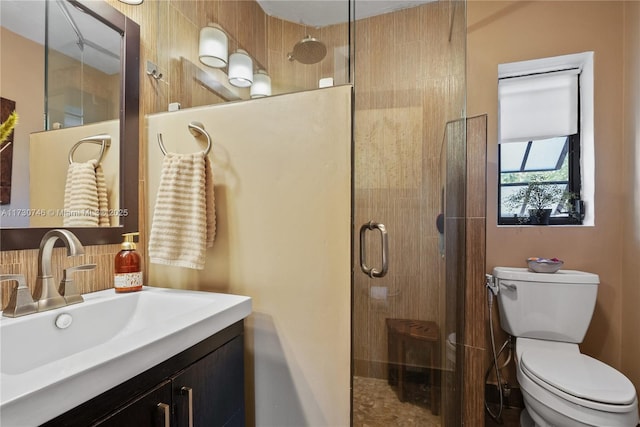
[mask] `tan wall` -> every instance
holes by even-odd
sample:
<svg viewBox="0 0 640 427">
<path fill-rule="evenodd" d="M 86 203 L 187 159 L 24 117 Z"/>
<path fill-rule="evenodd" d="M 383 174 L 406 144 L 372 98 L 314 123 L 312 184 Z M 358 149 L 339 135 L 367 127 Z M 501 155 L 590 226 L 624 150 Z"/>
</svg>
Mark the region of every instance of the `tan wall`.
<svg viewBox="0 0 640 427">
<path fill-rule="evenodd" d="M 351 86 L 332 88 L 210 107 L 203 107 L 150 116 L 148 120 L 149 140 L 153 142 L 160 131 L 168 151 L 187 152 L 198 150 L 198 143 L 188 134 L 187 123 L 198 120 L 211 132 L 214 142 L 211 155 L 215 187 L 217 241 L 207 253 L 205 269 L 201 271 L 153 264 L 148 267 L 148 281 L 150 285 L 234 293 L 252 296 L 253 312 L 247 322 L 247 343 L 249 355 L 248 388 L 255 401 L 248 402 L 247 409 L 257 425 L 272 426 L 284 425 L 343 426 L 349 424 L 350 368 L 350 231 L 351 193 L 350 188 Z M 161 172 L 162 154 L 154 142 L 148 149 L 148 218 L 151 222 Z M 278 124 L 282 117 L 287 117 L 288 126 Z"/>
<path fill-rule="evenodd" d="M 565 268 L 599 273 L 601 282 L 593 320 L 581 347 L 583 351 L 617 368 L 621 367 L 622 330 L 623 320 L 621 316 L 623 293 L 621 270 L 622 262 L 622 222 L 621 209 L 624 205 L 622 167 L 624 157 L 623 130 L 623 32 L 623 1 L 537 1 L 531 2 L 470 0 L 468 6 L 468 115 L 488 113 L 487 194 L 487 273 L 495 266 L 524 266 L 524 260 L 529 256 L 557 257 L 565 260 Z M 574 53 L 595 51 L 595 198 L 595 227 L 497 227 L 497 64 Z"/>
<path fill-rule="evenodd" d="M 622 327 L 621 370 L 636 384 L 636 389 L 640 391 L 640 342 L 637 338 L 639 333 L 638 328 L 640 324 L 640 311 L 637 306 L 640 301 L 640 282 L 637 269 L 640 257 L 640 83 L 638 79 L 640 72 L 640 2 L 626 2 L 625 7 L 625 59 L 624 142 L 624 169 L 625 201 L 622 206 L 624 218 L 623 232 L 622 287 Z"/>
</svg>

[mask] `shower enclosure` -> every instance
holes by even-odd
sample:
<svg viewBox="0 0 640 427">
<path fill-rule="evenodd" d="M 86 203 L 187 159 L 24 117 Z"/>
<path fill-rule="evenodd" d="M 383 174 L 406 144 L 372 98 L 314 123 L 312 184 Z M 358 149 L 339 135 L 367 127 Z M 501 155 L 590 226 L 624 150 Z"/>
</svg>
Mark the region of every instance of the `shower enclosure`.
<svg viewBox="0 0 640 427">
<path fill-rule="evenodd" d="M 318 326 L 322 316 L 310 320 L 304 304 L 326 308 L 326 317 L 335 320 L 338 307 L 348 319 L 348 303 L 341 293 L 331 292 L 331 300 L 302 300 L 270 305 L 256 298 L 257 319 L 272 326 L 261 329 L 249 324 L 251 334 L 268 336 L 270 341 L 254 341 L 258 352 L 246 369 L 254 373 L 254 417 L 256 425 L 347 425 L 349 416 L 345 372 L 334 363 L 336 359 L 347 371 L 351 362 L 351 423 L 355 426 L 460 426 L 463 405 L 462 386 L 464 291 L 466 126 L 465 119 L 466 2 L 461 0 L 408 1 L 409 8 L 363 13 L 386 2 L 361 0 L 283 2 L 202 0 L 196 9 L 191 1 L 144 2 L 144 8 L 156 8 L 158 41 L 154 59 L 164 77 L 160 80 L 146 79 L 154 96 L 148 101 L 155 112 L 164 111 L 168 102 L 180 101 L 182 109 L 250 98 L 250 91 L 227 86 L 226 75 L 200 64 L 196 47 L 200 29 L 212 22 L 221 26 L 229 37 L 229 52 L 241 47 L 253 58 L 255 68 L 269 73 L 273 96 L 315 89 L 322 85 L 353 85 L 351 224 L 351 244 L 351 274 L 330 283 L 346 291 L 351 284 L 351 355 L 346 340 L 337 350 L 336 335 L 346 335 L 349 327 Z M 300 19 L 265 9 L 268 4 L 292 10 L 302 8 L 317 11 L 336 6 L 343 15 L 331 22 L 316 22 L 317 15 Z M 335 127 L 336 123 L 328 120 L 282 138 L 297 138 Z M 318 289 L 303 277 L 294 286 L 299 293 Z M 289 272 L 294 268 L 285 257 L 269 268 Z M 292 153 L 284 152 L 273 159 L 285 170 Z M 286 114 L 282 120 L 269 121 L 280 130 L 294 123 Z M 202 289 L 210 290 L 216 272 L 202 277 Z M 246 114 L 237 128 L 252 128 L 254 115 Z M 307 351 L 324 356 L 326 362 L 310 364 Z M 325 260 L 336 251 L 318 251 L 308 255 Z M 265 369 L 268 379 L 261 378 L 259 369 L 272 363 L 279 369 Z M 229 97 L 215 88 L 225 85 L 235 96 Z M 350 188 L 330 188 L 341 198 Z M 275 422 L 286 416 L 296 422 Z M 309 324 L 323 332 L 314 335 Z M 328 423 L 339 412 L 339 422 Z M 321 92 L 307 94 L 320 99 Z M 296 317 L 287 317 L 290 311 L 296 311 Z M 316 222 L 307 227 L 318 230 Z M 310 192 L 309 203 L 316 200 Z"/>
<path fill-rule="evenodd" d="M 458 296 L 464 277 L 464 221 L 457 221 L 464 211 L 465 129 L 465 2 L 439 1 L 367 18 L 352 21 L 354 106 L 353 229 L 352 338 L 352 425 L 357 426 L 419 425 L 423 426 L 460 425 L 461 387 L 457 384 L 461 379 L 458 332 L 462 302 Z M 352 4 L 356 18 L 360 2 Z"/>
</svg>

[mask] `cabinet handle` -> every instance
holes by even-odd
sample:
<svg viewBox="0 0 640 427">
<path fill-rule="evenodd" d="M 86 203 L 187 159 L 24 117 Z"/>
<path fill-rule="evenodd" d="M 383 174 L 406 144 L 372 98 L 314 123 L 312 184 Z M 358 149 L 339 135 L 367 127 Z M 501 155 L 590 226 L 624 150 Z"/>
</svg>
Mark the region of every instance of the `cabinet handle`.
<svg viewBox="0 0 640 427">
<path fill-rule="evenodd" d="M 170 407 L 168 404 L 164 403 L 158 403 L 157 406 L 157 411 L 158 417 L 160 421 L 160 425 L 163 427 L 170 427 Z"/>
<path fill-rule="evenodd" d="M 188 399 L 188 427 L 193 427 L 193 392 L 192 388 L 186 386 L 181 388 L 181 393 L 182 395 L 186 395 Z"/>
</svg>

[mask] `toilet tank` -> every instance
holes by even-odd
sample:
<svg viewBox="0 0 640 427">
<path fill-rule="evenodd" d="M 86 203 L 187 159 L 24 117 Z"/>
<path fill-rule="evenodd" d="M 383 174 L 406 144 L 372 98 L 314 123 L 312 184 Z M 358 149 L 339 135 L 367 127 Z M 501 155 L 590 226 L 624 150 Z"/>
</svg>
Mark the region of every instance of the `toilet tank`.
<svg viewBox="0 0 640 427">
<path fill-rule="evenodd" d="M 494 267 L 493 276 L 499 290 L 498 299 L 500 318 L 502 329 L 513 336 L 576 343 L 581 343 L 591 320 L 596 301 L 599 276 L 595 274 L 571 270 L 560 270 L 555 273 L 540 273 L 532 272 L 525 268 Z"/>
</svg>

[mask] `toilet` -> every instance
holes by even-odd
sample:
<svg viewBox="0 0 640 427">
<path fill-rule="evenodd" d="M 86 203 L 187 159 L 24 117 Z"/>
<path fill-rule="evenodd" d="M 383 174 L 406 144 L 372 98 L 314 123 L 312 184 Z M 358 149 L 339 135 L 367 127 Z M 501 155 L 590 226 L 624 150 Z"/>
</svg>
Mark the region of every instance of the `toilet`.
<svg viewBox="0 0 640 427">
<path fill-rule="evenodd" d="M 534 273 L 525 268 L 497 267 L 493 269 L 493 280 L 498 289 L 498 302 L 502 329 L 515 338 L 515 348 L 517 375 L 525 405 L 520 421 L 523 427 L 605 426 L 610 427 L 636 427 L 638 423 L 638 402 L 634 386 L 629 379 L 613 368 L 580 352 L 578 345 L 584 338 L 594 310 L 599 282 L 598 275 L 579 271 L 561 270 L 555 273 Z"/>
</svg>

